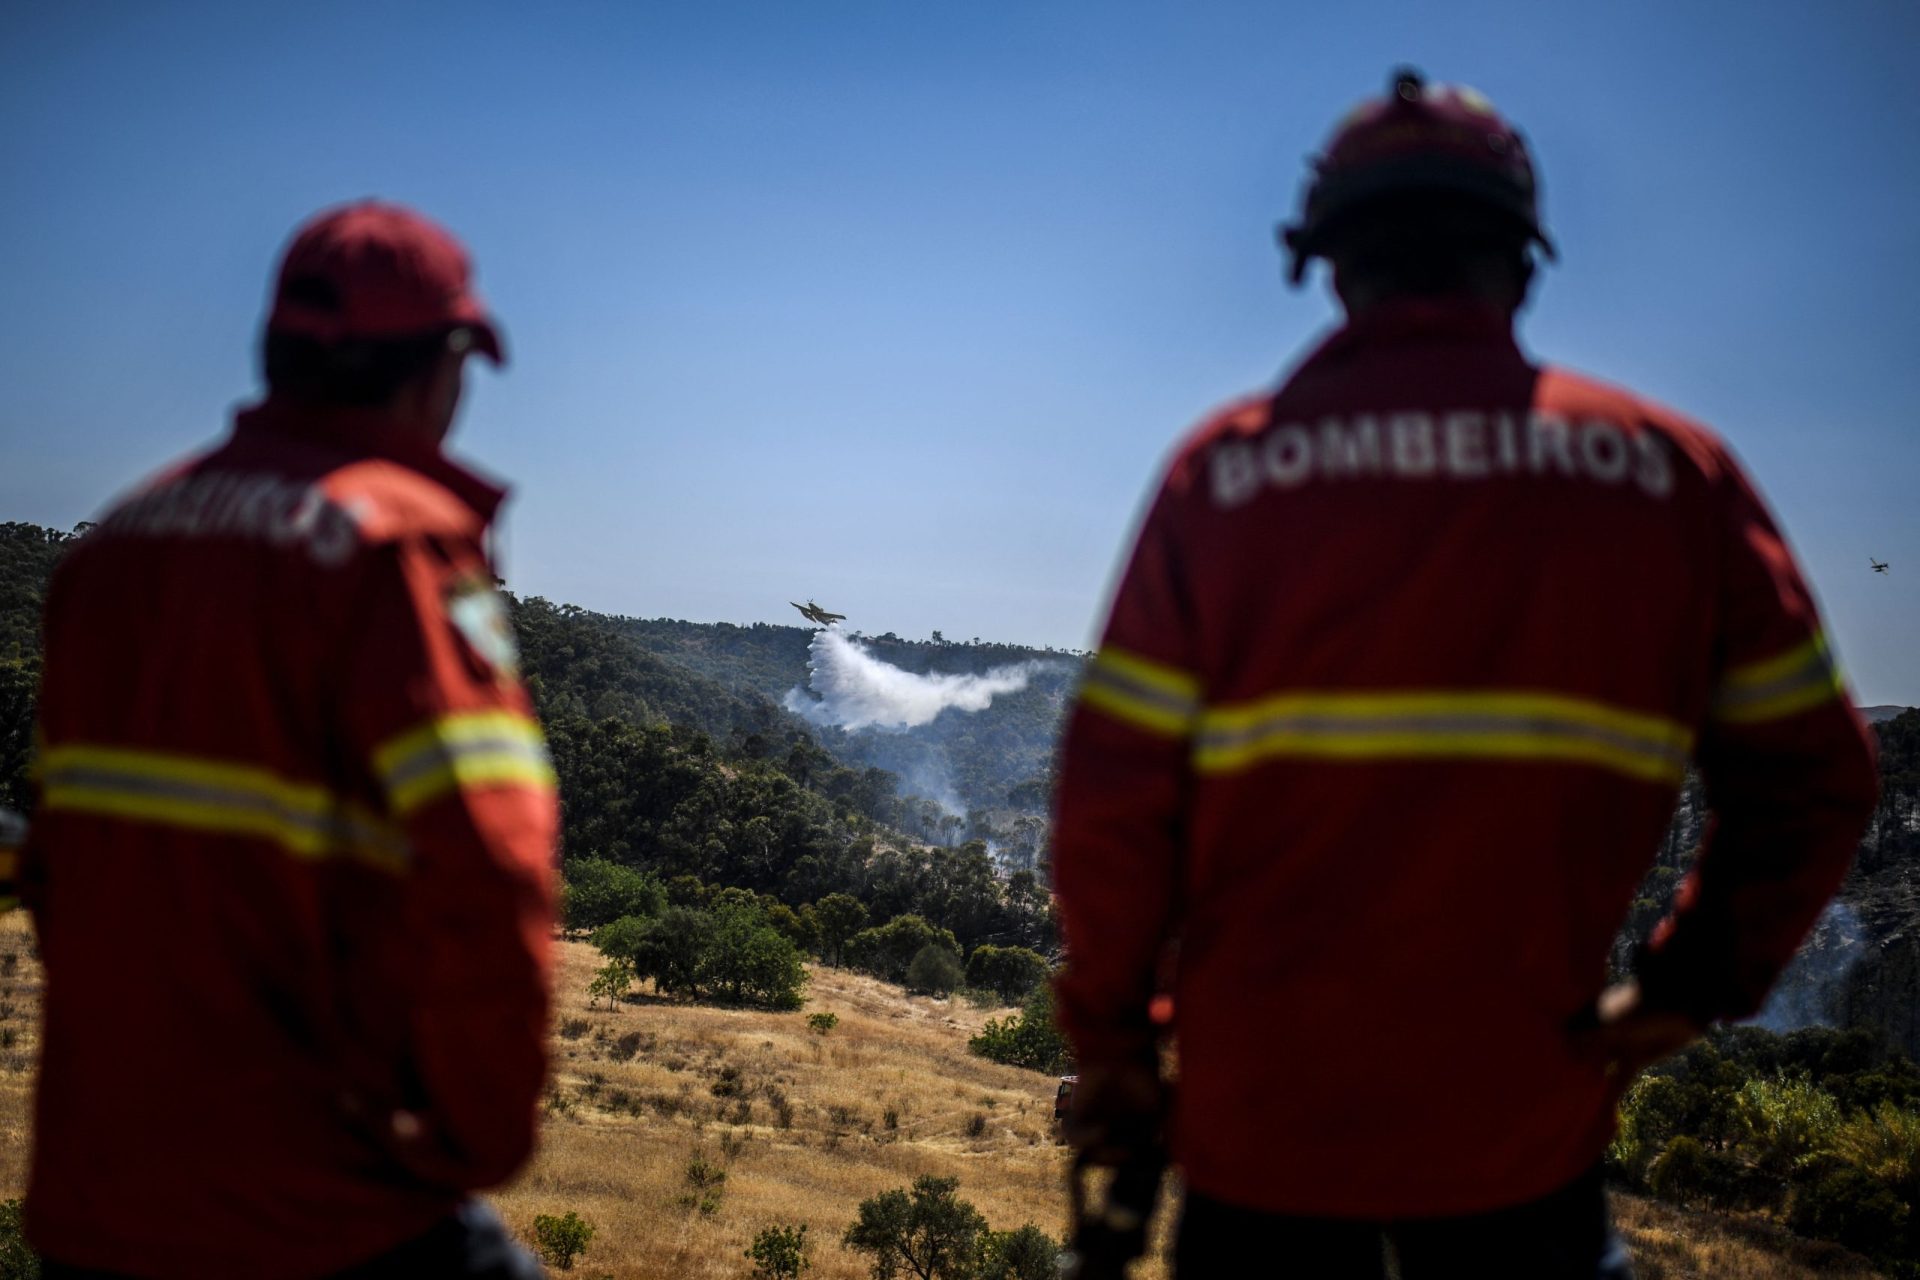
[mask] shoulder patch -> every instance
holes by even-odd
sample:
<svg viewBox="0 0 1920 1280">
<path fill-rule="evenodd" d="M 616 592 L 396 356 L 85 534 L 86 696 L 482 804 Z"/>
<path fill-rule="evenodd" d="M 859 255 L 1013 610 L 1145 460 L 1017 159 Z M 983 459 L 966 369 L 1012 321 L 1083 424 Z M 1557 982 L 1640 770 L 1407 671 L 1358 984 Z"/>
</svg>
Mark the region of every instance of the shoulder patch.
<svg viewBox="0 0 1920 1280">
<path fill-rule="evenodd" d="M 510 615 L 503 598 L 491 585 L 476 577 L 464 577 L 449 585 L 445 601 L 448 619 L 475 653 L 499 675 L 512 677 L 518 674 L 519 653 Z"/>
</svg>

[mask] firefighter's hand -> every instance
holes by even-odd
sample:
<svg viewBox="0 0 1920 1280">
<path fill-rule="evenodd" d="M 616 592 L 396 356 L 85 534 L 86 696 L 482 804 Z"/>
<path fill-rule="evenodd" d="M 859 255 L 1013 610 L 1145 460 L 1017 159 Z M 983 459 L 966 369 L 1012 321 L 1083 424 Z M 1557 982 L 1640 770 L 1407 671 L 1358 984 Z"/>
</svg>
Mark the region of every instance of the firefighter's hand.
<svg viewBox="0 0 1920 1280">
<path fill-rule="evenodd" d="M 1705 1030 L 1691 1015 L 1645 1001 L 1638 982 L 1626 981 L 1607 988 L 1570 1032 L 1575 1052 L 1586 1061 L 1604 1067 L 1620 1091 L 1642 1070 L 1681 1050 L 1701 1036 Z"/>
<path fill-rule="evenodd" d="M 1064 1129 L 1067 1142 L 1093 1165 L 1115 1166 L 1160 1141 L 1169 1095 L 1153 1061 L 1084 1067 L 1081 1071 Z"/>
</svg>

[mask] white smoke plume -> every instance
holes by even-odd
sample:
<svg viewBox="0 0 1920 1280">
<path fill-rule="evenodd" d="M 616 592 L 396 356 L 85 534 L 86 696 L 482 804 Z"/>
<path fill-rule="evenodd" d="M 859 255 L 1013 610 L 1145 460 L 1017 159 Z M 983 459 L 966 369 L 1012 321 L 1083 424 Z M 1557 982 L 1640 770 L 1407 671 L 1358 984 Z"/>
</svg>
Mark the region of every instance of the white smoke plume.
<svg viewBox="0 0 1920 1280">
<path fill-rule="evenodd" d="M 1829 903 L 1802 946 L 1751 1023 L 1779 1034 L 1812 1027 L 1843 1025 L 1838 1013 L 1843 1009 L 1848 979 L 1856 966 L 1864 959 L 1873 941 L 1855 912 L 1844 902 L 1837 899 Z"/>
<path fill-rule="evenodd" d="M 814 698 L 796 686 L 783 701 L 786 708 L 818 725 L 834 725 L 851 731 L 866 728 L 906 729 L 926 725 L 945 709 L 974 712 L 987 708 L 997 696 L 1019 692 L 1049 664 L 1034 660 L 993 668 L 981 674 L 917 674 L 886 663 L 833 626 L 817 631 L 810 645 L 809 682 Z"/>
</svg>

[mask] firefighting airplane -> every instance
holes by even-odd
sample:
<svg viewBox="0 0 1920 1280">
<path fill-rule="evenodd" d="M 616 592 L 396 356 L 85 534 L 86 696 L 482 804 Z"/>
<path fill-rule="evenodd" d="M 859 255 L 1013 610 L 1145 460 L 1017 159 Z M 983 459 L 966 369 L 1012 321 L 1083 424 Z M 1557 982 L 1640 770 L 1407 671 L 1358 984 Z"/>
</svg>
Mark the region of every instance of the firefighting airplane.
<svg viewBox="0 0 1920 1280">
<path fill-rule="evenodd" d="M 844 619 L 846 615 L 829 612 L 809 599 L 805 606 L 790 601 L 791 605 L 812 622 L 825 626 Z"/>
<path fill-rule="evenodd" d="M 1880 562 L 1874 559 L 1870 556 L 1870 564 L 1874 572 L 1881 573 L 1887 573 L 1889 565 L 1885 562 Z"/>
</svg>

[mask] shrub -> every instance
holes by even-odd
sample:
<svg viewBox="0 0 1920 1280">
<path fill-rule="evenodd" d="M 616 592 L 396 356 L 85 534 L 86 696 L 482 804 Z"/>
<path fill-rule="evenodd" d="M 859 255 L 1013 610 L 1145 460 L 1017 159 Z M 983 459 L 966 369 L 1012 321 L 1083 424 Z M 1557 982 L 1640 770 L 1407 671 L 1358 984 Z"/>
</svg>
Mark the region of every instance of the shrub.
<svg viewBox="0 0 1920 1280">
<path fill-rule="evenodd" d="M 988 1019 L 979 1035 L 968 1040 L 969 1051 L 993 1061 L 1050 1074 L 1059 1074 L 1071 1064 L 1071 1048 L 1054 1021 L 1052 990 L 1043 983 L 1030 993 L 1020 1013 L 1003 1020 Z"/>
<path fill-rule="evenodd" d="M 983 1246 L 977 1280 L 1057 1280 L 1063 1247 L 1035 1224 L 1029 1223 L 1014 1231 L 989 1232 Z"/>
<path fill-rule="evenodd" d="M 640 1051 L 644 1043 L 650 1050 L 653 1038 L 638 1031 L 630 1031 L 616 1038 L 608 1050 L 608 1056 L 615 1061 L 625 1062 L 634 1058 Z"/>
<path fill-rule="evenodd" d="M 966 1133 L 969 1138 L 979 1138 L 985 1135 L 988 1124 L 986 1115 L 981 1112 L 975 1112 L 970 1115 L 966 1125 Z"/>
<path fill-rule="evenodd" d="M 934 926 L 918 915 L 907 914 L 895 917 L 883 926 L 862 930 L 846 943 L 845 954 L 850 964 L 885 980 L 898 983 L 904 981 L 909 967 L 922 948 L 935 944 L 944 945 L 949 952 L 959 955 L 961 948 L 951 931 Z"/>
<path fill-rule="evenodd" d="M 1744 1082 L 1735 1096 L 1735 1110 L 1742 1128 L 1738 1140 L 1742 1152 L 1764 1171 L 1783 1178 L 1794 1169 L 1827 1149 L 1841 1123 L 1840 1109 L 1831 1094 L 1805 1081 L 1781 1077 L 1770 1080 L 1750 1079 Z"/>
<path fill-rule="evenodd" d="M 626 997 L 630 990 L 635 976 L 632 964 L 624 959 L 613 959 L 600 968 L 589 985 L 590 1007 L 597 1006 L 599 1000 L 606 999 L 610 1008 L 616 1007 L 618 1002 Z"/>
<path fill-rule="evenodd" d="M 830 1011 L 807 1014 L 806 1024 L 811 1031 L 824 1036 L 834 1029 L 838 1022 L 837 1015 Z"/>
<path fill-rule="evenodd" d="M 1690 1136 L 1682 1135 L 1672 1139 L 1648 1168 L 1648 1185 L 1659 1198 L 1680 1202 L 1690 1201 L 1705 1176 L 1706 1150 L 1698 1140 Z"/>
<path fill-rule="evenodd" d="M 696 1155 L 688 1163 L 685 1170 L 685 1181 L 689 1191 L 678 1200 L 681 1207 L 696 1210 L 707 1217 L 717 1213 L 727 1176 L 725 1170 Z"/>
<path fill-rule="evenodd" d="M 1892 1190 L 1862 1170 L 1843 1163 L 1822 1170 L 1795 1191 L 1788 1219 L 1790 1227 L 1803 1235 L 1837 1241 L 1867 1254 L 1884 1255 L 1894 1252 L 1904 1236 L 1911 1210 Z"/>
<path fill-rule="evenodd" d="M 1028 948 L 981 945 L 969 956 L 966 967 L 966 981 L 970 987 L 991 991 L 1007 1003 L 1019 1002 L 1035 987 L 1049 978 L 1050 968 L 1043 957 Z"/>
<path fill-rule="evenodd" d="M 571 1270 L 576 1257 L 584 1252 L 596 1229 L 571 1210 L 562 1217 L 547 1215 L 536 1215 L 533 1227 L 535 1243 L 542 1259 L 560 1271 Z"/>
<path fill-rule="evenodd" d="M 0 1202 L 0 1280 L 38 1280 L 41 1274 L 40 1261 L 25 1241 L 23 1223 L 23 1203 L 17 1198 Z"/>
<path fill-rule="evenodd" d="M 957 1179 L 921 1175 L 910 1190 L 896 1189 L 860 1203 L 857 1220 L 843 1235 L 843 1245 L 872 1255 L 873 1280 L 893 1280 L 904 1271 L 920 1280 L 972 1280 L 987 1222 L 973 1205 L 957 1198 Z"/>
<path fill-rule="evenodd" d="M 752 1280 L 794 1280 L 812 1265 L 805 1252 L 805 1239 L 808 1228 L 804 1223 L 797 1227 L 775 1226 L 764 1229 L 757 1234 L 745 1256 L 755 1263 Z"/>
<path fill-rule="evenodd" d="M 1883 1101 L 1871 1114 L 1856 1114 L 1831 1134 L 1831 1150 L 1861 1170 L 1887 1184 L 1920 1210 L 1920 1108 L 1904 1109 Z"/>
<path fill-rule="evenodd" d="M 734 1097 L 743 1095 L 748 1092 L 748 1087 L 738 1067 L 731 1064 L 723 1064 L 714 1083 L 709 1088 L 714 1097 Z"/>
<path fill-rule="evenodd" d="M 945 997 L 964 982 L 965 974 L 957 955 L 939 944 L 930 944 L 918 950 L 908 967 L 905 986 L 910 993 L 924 993 Z"/>
</svg>

